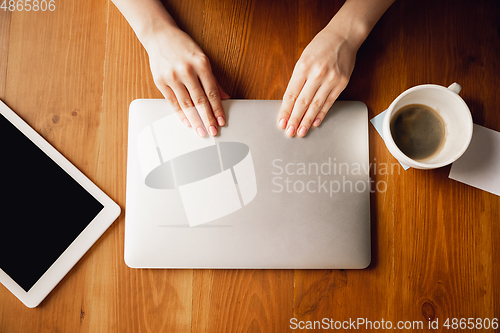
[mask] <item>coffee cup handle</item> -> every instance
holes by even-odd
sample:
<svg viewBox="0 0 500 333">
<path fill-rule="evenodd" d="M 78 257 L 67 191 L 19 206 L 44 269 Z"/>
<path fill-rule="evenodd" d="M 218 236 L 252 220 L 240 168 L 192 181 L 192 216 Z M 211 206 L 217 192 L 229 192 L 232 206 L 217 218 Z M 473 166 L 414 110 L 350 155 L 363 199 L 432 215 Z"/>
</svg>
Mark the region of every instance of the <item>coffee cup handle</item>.
<svg viewBox="0 0 500 333">
<path fill-rule="evenodd" d="M 448 88 L 449 89 L 456 93 L 457 94 L 459 94 L 462 88 L 459 84 L 455 82 L 456 83 L 452 83 Z"/>
</svg>

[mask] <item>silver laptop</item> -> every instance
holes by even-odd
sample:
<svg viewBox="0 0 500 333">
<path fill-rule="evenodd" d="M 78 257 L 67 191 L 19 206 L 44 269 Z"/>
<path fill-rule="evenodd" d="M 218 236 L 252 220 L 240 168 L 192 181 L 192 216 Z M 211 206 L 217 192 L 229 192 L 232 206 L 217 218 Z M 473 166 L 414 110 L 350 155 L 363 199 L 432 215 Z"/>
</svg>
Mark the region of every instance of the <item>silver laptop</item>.
<svg viewBox="0 0 500 333">
<path fill-rule="evenodd" d="M 130 105 L 129 124 L 125 235 L 125 260 L 128 266 L 135 268 L 239 268 L 356 269 L 368 267 L 370 260 L 370 193 L 367 107 L 361 102 L 337 101 L 319 128 L 310 130 L 305 138 L 289 138 L 276 122 L 281 101 L 243 100 L 231 100 L 223 101 L 228 123 L 216 137 L 201 138 L 180 122 L 164 100 L 134 100 Z"/>
</svg>

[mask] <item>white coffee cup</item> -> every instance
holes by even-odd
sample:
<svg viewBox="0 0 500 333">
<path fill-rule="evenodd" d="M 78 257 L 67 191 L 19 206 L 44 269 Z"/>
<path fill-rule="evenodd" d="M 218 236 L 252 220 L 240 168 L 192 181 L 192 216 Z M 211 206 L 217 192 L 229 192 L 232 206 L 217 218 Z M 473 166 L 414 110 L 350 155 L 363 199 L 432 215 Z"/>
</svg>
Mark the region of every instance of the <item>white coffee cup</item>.
<svg viewBox="0 0 500 333">
<path fill-rule="evenodd" d="M 413 168 L 422 169 L 429 169 L 438 168 L 450 164 L 459 158 L 466 150 L 471 140 L 473 131 L 473 124 L 471 114 L 467 105 L 464 101 L 458 94 L 462 88 L 458 83 L 454 83 L 447 88 L 442 86 L 430 84 L 421 85 L 410 88 L 398 96 L 391 104 L 387 110 L 383 120 L 383 134 L 386 146 L 393 156 L 401 162 Z M 403 107 L 411 104 L 420 104 L 428 106 L 437 112 L 441 117 L 445 124 L 445 140 L 441 149 L 436 153 L 424 161 L 417 161 L 404 154 L 398 147 L 395 142 L 391 133 L 390 122 L 395 113 Z"/>
</svg>

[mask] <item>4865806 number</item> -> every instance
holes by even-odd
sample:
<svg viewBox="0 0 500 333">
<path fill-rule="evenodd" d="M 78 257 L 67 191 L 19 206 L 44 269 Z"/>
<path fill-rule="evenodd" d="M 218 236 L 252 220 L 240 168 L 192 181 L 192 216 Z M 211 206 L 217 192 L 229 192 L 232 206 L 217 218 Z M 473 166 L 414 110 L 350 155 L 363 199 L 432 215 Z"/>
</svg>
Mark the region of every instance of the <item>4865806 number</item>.
<svg viewBox="0 0 500 333">
<path fill-rule="evenodd" d="M 489 318 L 458 318 L 447 318 L 443 325 L 447 329 L 458 330 L 473 329 L 480 330 L 484 329 L 488 330 L 491 329 L 496 330 L 499 326 L 498 318 L 489 319 Z"/>
<path fill-rule="evenodd" d="M 13 12 L 16 11 L 25 11 L 27 12 L 32 11 L 36 12 L 41 11 L 43 12 L 48 11 L 55 11 L 56 7 L 55 0 L 0 0 L 2 2 L 0 6 L 0 10 Z"/>
</svg>

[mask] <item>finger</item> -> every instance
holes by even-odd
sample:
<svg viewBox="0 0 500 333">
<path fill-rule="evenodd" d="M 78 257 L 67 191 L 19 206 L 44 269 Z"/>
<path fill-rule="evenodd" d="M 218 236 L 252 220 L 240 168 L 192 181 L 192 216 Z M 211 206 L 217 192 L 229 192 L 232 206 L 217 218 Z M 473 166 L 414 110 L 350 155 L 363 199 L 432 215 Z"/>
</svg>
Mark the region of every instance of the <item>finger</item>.
<svg viewBox="0 0 500 333">
<path fill-rule="evenodd" d="M 170 87 L 166 85 L 157 85 L 158 88 L 166 100 L 182 123 L 188 127 L 192 127 L 187 117 L 182 110 L 180 106 L 174 93 Z"/>
<path fill-rule="evenodd" d="M 222 104 L 221 99 L 221 95 L 220 90 L 222 90 L 214 77 L 212 73 L 203 72 L 200 76 L 200 80 L 203 87 L 209 103 L 214 120 L 219 126 L 224 126 L 226 122 L 225 120 L 226 118 L 224 110 Z"/>
<path fill-rule="evenodd" d="M 323 106 L 319 113 L 317 114 L 316 118 L 313 123 L 315 127 L 319 126 L 330 109 L 342 92 L 346 87 L 349 81 L 349 77 L 340 77 L 335 81 L 335 85 L 330 93 Z"/>
<path fill-rule="evenodd" d="M 205 91 L 199 81 L 189 77 L 186 81 L 186 86 L 196 109 L 205 127 L 212 136 L 215 136 L 217 133 L 217 122 L 215 118 L 208 98 L 205 93 Z"/>
<path fill-rule="evenodd" d="M 221 100 L 226 100 L 231 98 L 229 94 L 224 91 L 218 82 L 217 81 L 217 86 L 219 91 L 220 97 L 221 95 Z M 223 126 L 227 124 L 226 118 L 225 111 L 224 114 L 222 117 L 217 117 L 217 119 L 219 126 Z"/>
<path fill-rule="evenodd" d="M 317 128 L 322 122 L 333 104 L 337 99 L 340 94 L 343 90 L 344 88 L 340 86 L 336 86 L 330 93 L 325 101 L 325 102 L 320 110 L 316 115 L 312 125 Z"/>
<path fill-rule="evenodd" d="M 229 99 L 231 98 L 229 94 L 224 91 L 222 87 L 221 87 L 219 83 L 217 83 L 217 86 L 219 90 L 219 94 L 220 94 L 222 100 Z"/>
<path fill-rule="evenodd" d="M 205 95 L 208 99 L 210 110 L 207 109 L 207 120 L 211 121 L 210 119 L 212 115 L 219 126 L 223 126 L 225 123 L 225 116 L 223 108 L 221 101 L 221 98 L 230 98 L 222 89 L 213 75 L 209 59 L 206 56 L 199 59 L 200 61 L 195 64 L 195 68 L 199 78 L 199 82 L 204 90 Z M 215 124 L 214 128 L 216 133 L 217 129 Z M 221 95 L 221 92 L 224 93 L 224 96 Z"/>
<path fill-rule="evenodd" d="M 314 80 L 308 80 L 304 86 L 297 99 L 294 104 L 292 112 L 288 121 L 287 126 L 286 133 L 290 136 L 294 136 L 297 131 L 299 125 L 304 115 L 311 104 L 319 88 L 319 82 Z M 322 102 L 317 100 L 313 101 L 317 104 Z"/>
<path fill-rule="evenodd" d="M 217 86 L 219 91 L 220 97 L 221 95 L 221 100 L 226 100 L 231 98 L 229 94 L 225 92 L 218 82 L 217 81 Z M 226 118 L 225 112 L 224 111 L 224 115 L 222 118 L 220 117 L 217 118 L 219 126 L 223 126 L 227 123 Z"/>
<path fill-rule="evenodd" d="M 280 128 L 284 129 L 287 127 L 288 121 L 290 117 L 295 103 L 300 93 L 306 82 L 306 78 L 301 74 L 299 74 L 294 70 L 291 78 L 284 95 L 278 116 L 278 119 Z"/>
<path fill-rule="evenodd" d="M 197 111 L 185 86 L 181 84 L 176 84 L 171 87 L 183 112 L 186 116 L 192 126 L 200 137 L 204 137 L 207 133 L 204 124 Z"/>
<path fill-rule="evenodd" d="M 300 122 L 297 129 L 297 135 L 300 137 L 304 137 L 307 133 L 315 120 L 318 114 L 322 109 L 331 92 L 331 87 L 328 85 L 322 85 L 317 91 L 312 100 L 309 106 Z"/>
</svg>

